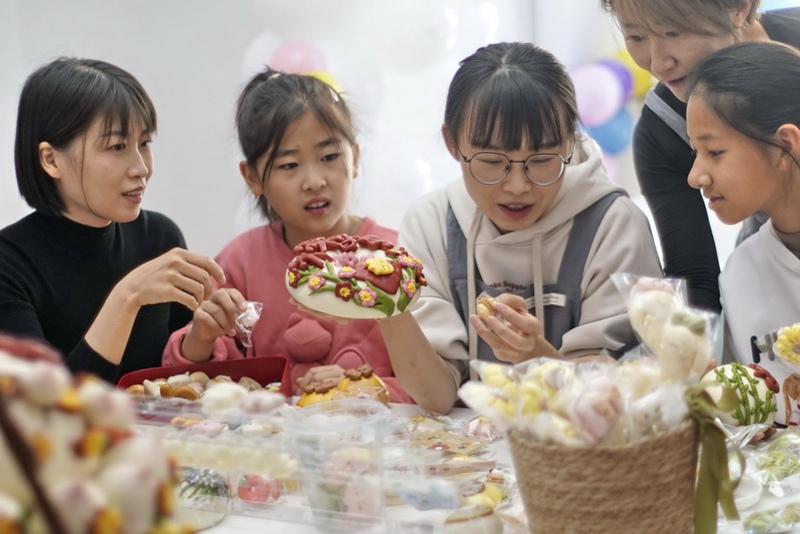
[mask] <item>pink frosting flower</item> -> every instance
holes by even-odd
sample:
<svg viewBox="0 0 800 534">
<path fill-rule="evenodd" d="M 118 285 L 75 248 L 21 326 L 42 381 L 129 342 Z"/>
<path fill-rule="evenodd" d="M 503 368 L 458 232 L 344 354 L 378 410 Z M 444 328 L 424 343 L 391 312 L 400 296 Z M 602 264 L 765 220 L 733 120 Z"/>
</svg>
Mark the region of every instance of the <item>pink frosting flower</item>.
<svg viewBox="0 0 800 534">
<path fill-rule="evenodd" d="M 365 288 L 357 293 L 357 299 L 361 304 L 363 306 L 368 307 L 372 307 L 376 305 L 377 293 L 369 288 Z"/>
<path fill-rule="evenodd" d="M 404 267 L 411 268 L 417 268 L 422 264 L 416 257 L 405 255 L 398 258 L 398 262 Z"/>
<path fill-rule="evenodd" d="M 418 285 L 414 279 L 405 279 L 402 284 L 402 288 L 405 293 L 409 298 L 413 298 L 418 290 Z"/>
<path fill-rule="evenodd" d="M 342 252 L 339 256 L 335 257 L 334 262 L 337 266 L 342 267 L 355 267 L 358 263 L 358 259 L 354 252 Z"/>
<path fill-rule="evenodd" d="M 326 284 L 326 281 L 324 277 L 319 275 L 312 275 L 308 280 L 308 285 L 311 290 L 316 290 L 320 288 Z"/>
<path fill-rule="evenodd" d="M 352 266 L 346 265 L 340 268 L 337 274 L 340 278 L 345 279 L 349 279 L 355 276 L 356 270 Z"/>
</svg>

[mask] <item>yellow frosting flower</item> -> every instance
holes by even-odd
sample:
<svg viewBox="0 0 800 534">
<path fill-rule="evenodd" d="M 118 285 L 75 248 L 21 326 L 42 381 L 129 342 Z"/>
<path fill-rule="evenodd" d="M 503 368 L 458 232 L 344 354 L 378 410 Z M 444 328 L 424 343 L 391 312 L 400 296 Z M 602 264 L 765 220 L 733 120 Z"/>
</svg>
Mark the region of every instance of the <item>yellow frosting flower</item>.
<svg viewBox="0 0 800 534">
<path fill-rule="evenodd" d="M 370 258 L 365 261 L 366 268 L 371 272 L 376 275 L 386 275 L 394 273 L 394 266 L 388 261 L 384 258 Z"/>
<path fill-rule="evenodd" d="M 782 328 L 778 331 L 778 339 L 773 345 L 773 351 L 780 357 L 786 361 L 800 366 L 800 322 L 796 324 Z"/>
</svg>

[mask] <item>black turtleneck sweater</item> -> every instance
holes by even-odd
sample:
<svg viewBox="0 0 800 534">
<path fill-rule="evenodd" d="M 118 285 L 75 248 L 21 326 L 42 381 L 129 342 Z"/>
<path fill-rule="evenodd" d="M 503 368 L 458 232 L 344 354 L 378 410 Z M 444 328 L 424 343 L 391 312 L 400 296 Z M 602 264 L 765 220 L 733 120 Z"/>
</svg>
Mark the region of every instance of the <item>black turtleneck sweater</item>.
<svg viewBox="0 0 800 534">
<path fill-rule="evenodd" d="M 645 105 L 635 129 L 633 140 L 634 163 L 639 185 L 653 215 L 662 247 L 665 276 L 687 279 L 689 298 L 692 305 L 715 311 L 721 309 L 718 279 L 720 268 L 708 214 L 701 193 L 686 182 L 694 161 L 692 149 L 668 125 Z M 761 15 L 760 22 L 772 40 L 800 48 L 800 7 L 766 12 Z M 654 91 L 681 117 L 686 118 L 686 104 L 677 99 L 665 85 L 659 83 Z"/>
<path fill-rule="evenodd" d="M 112 383 L 128 372 L 143 368 L 160 366 L 163 349 L 171 332 L 187 324 L 192 318 L 191 311 L 179 304 L 161 304 L 145 306 L 139 311 L 120 365 L 112 364 L 88 346 L 84 336 L 113 286 L 129 271 L 175 247 L 185 247 L 185 241 L 178 227 L 168 218 L 158 213 L 143 211 L 135 221 L 123 224 L 113 223 L 103 228 L 84 226 L 63 217 L 54 217 L 35 212 L 0 231 L 0 332 L 43 339 L 61 351 L 69 368 L 74 372 L 91 372 Z"/>
</svg>

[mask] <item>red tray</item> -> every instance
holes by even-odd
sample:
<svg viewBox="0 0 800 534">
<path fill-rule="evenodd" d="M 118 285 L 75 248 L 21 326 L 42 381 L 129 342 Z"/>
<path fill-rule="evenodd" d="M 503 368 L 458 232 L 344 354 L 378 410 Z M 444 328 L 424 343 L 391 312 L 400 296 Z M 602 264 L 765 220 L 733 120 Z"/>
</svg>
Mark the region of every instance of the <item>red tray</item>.
<svg viewBox="0 0 800 534">
<path fill-rule="evenodd" d="M 117 383 L 117 387 L 124 389 L 135 384 L 141 384 L 146 379 L 153 380 L 159 378 L 165 378 L 187 372 L 203 371 L 211 378 L 221 375 L 227 375 L 236 382 L 244 376 L 250 377 L 263 386 L 280 381 L 281 385 L 280 392 L 289 398 L 293 395 L 288 370 L 288 359 L 282 355 L 271 355 L 231 360 L 217 361 L 166 367 L 159 367 L 142 369 L 125 374 Z"/>
</svg>

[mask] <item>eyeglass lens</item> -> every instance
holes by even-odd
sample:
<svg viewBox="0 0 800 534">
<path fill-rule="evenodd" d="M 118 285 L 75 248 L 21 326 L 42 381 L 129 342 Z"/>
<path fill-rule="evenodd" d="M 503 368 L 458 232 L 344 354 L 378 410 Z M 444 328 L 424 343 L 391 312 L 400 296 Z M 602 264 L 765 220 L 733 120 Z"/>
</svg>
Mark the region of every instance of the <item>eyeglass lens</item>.
<svg viewBox="0 0 800 534">
<path fill-rule="evenodd" d="M 499 153 L 478 153 L 470 160 L 470 170 L 474 178 L 480 182 L 488 184 L 493 184 L 502 181 L 509 173 L 512 165 L 508 157 Z M 556 155 L 530 155 L 523 164 L 523 169 L 526 176 L 533 184 L 551 184 L 559 178 L 563 170 L 564 161 Z"/>
</svg>

